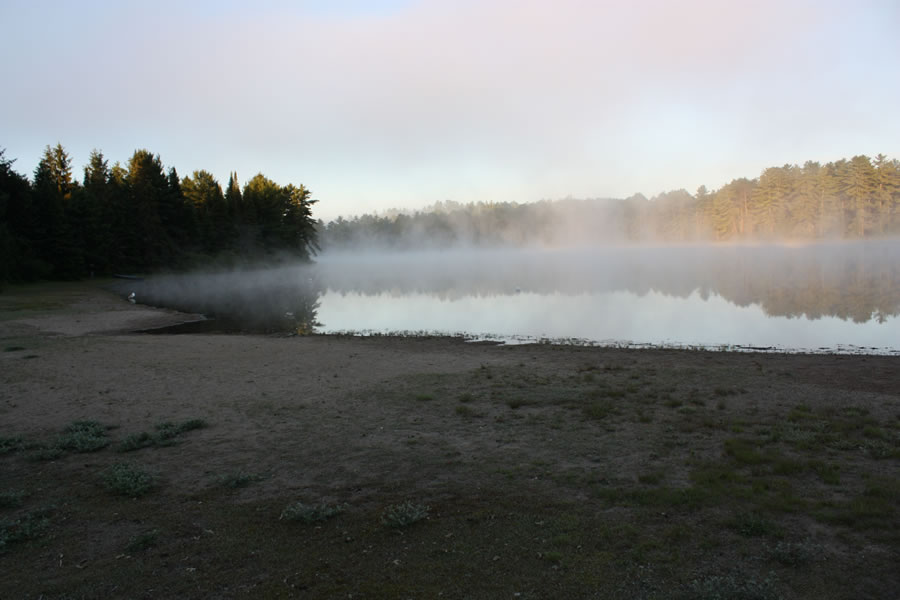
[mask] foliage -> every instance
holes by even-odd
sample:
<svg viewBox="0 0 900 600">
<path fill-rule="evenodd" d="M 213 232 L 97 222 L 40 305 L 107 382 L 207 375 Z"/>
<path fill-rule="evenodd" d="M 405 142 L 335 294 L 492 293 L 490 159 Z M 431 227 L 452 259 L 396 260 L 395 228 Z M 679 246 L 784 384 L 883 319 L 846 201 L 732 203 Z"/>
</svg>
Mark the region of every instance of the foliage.
<svg viewBox="0 0 900 600">
<path fill-rule="evenodd" d="M 103 483 L 107 490 L 114 494 L 132 497 L 140 497 L 150 492 L 155 484 L 154 477 L 149 473 L 143 470 L 124 463 L 118 463 L 106 470 L 103 475 Z"/>
<path fill-rule="evenodd" d="M 10 491 L 0 492 L 0 508 L 15 508 L 21 506 L 26 493 L 21 490 L 8 490 Z"/>
<path fill-rule="evenodd" d="M 551 243 L 568 243 L 665 241 L 670 242 L 796 239 L 866 238 L 900 233 L 900 162 L 878 154 L 874 160 L 864 155 L 823 165 L 817 162 L 766 168 L 756 179 L 738 178 L 712 192 L 701 186 L 693 196 L 683 189 L 662 193 L 650 199 L 639 194 L 626 199 L 569 199 L 528 204 L 440 202 L 426 209 L 409 214 L 394 211 L 384 215 L 364 215 L 348 219 L 340 217 L 324 226 L 320 232 L 324 248 L 349 248 L 372 244 L 396 248 L 423 246 L 442 247 L 456 244 L 479 245 L 517 245 Z"/>
<path fill-rule="evenodd" d="M 137 552 L 145 550 L 156 545 L 159 533 L 158 530 L 154 529 L 132 537 L 126 547 L 127 552 Z"/>
<path fill-rule="evenodd" d="M 49 525 L 49 517 L 53 510 L 53 507 L 31 511 L 21 518 L 13 520 L 7 520 L 0 522 L 0 554 L 9 549 L 9 546 L 39 537 L 46 530 Z"/>
<path fill-rule="evenodd" d="M 63 451 L 73 451 L 78 453 L 93 452 L 109 446 L 110 441 L 108 437 L 106 426 L 96 421 L 76 421 L 69 425 L 54 443 L 54 447 Z"/>
<path fill-rule="evenodd" d="M 402 528 L 424 519 L 428 516 L 430 508 L 426 505 L 405 501 L 405 502 L 387 507 L 383 513 L 381 520 L 383 525 L 393 528 Z"/>
<path fill-rule="evenodd" d="M 22 438 L 18 436 L 12 437 L 0 437 L 0 455 L 17 451 L 23 447 L 23 442 Z"/>
<path fill-rule="evenodd" d="M 175 438 L 185 432 L 207 427 L 207 423 L 201 419 L 191 419 L 178 424 L 166 421 L 156 424 L 154 433 L 144 432 L 127 436 L 117 447 L 119 452 L 127 452 L 155 446 L 170 446 L 176 443 Z"/>
<path fill-rule="evenodd" d="M 0 148 L 0 281 L 26 281 L 45 278 L 69 279 L 122 272 L 178 268 L 213 257 L 251 257 L 285 253 L 307 260 L 317 249 L 317 233 L 311 210 L 316 201 L 305 186 L 279 185 L 259 174 L 241 192 L 235 173 L 231 176 L 226 194 L 208 171 L 199 170 L 182 180 L 174 168 L 166 170 L 159 156 L 143 148 L 136 151 L 124 166 L 117 163 L 112 166 L 99 150 L 92 151 L 81 183 L 74 178 L 71 157 L 60 144 L 46 148 L 31 181 L 12 170 L 13 160 L 6 159 Z M 258 194 L 260 181 L 265 182 L 263 198 Z"/>
<path fill-rule="evenodd" d="M 325 503 L 313 504 L 308 505 L 301 502 L 297 502 L 286 507 L 279 517 L 283 520 L 300 521 L 308 524 L 325 521 L 342 513 L 346 510 L 346 505 L 342 504 L 334 505 Z"/>
</svg>

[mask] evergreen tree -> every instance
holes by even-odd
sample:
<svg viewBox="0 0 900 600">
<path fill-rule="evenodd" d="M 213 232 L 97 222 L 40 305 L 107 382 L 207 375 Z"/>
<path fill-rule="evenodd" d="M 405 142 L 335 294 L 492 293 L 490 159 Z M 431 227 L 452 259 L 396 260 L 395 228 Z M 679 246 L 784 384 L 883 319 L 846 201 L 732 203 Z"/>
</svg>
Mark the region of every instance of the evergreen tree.
<svg viewBox="0 0 900 600">
<path fill-rule="evenodd" d="M 197 219 L 198 231 L 203 249 L 207 252 L 214 253 L 230 248 L 233 236 L 231 233 L 232 223 L 221 187 L 212 174 L 204 170 L 194 171 L 193 176 L 184 178 L 182 185 L 185 197 L 192 207 Z"/>
<path fill-rule="evenodd" d="M 71 158 L 59 142 L 55 147 L 47 146 L 34 174 L 33 193 L 34 242 L 38 258 L 50 267 L 53 276 L 60 278 L 78 277 L 83 275 L 82 245 L 77 230 L 69 220 L 72 215 L 72 195 L 77 186 L 72 177 Z"/>
<path fill-rule="evenodd" d="M 150 269 L 172 263 L 175 253 L 174 245 L 167 232 L 160 214 L 160 207 L 168 203 L 169 183 L 161 162 L 158 156 L 144 149 L 136 151 L 128 163 L 127 180 L 127 188 L 129 208 L 133 218 L 131 230 L 134 239 L 129 258 L 135 261 L 133 266 L 142 269 Z M 167 210 L 167 218 L 172 214 Z"/>
<path fill-rule="evenodd" d="M 43 275 L 37 268 L 36 258 L 32 244 L 34 226 L 31 201 L 31 190 L 27 178 L 12 169 L 14 161 L 6 158 L 4 149 L 0 149 L 0 284 L 6 281 L 21 281 L 33 279 Z"/>
</svg>

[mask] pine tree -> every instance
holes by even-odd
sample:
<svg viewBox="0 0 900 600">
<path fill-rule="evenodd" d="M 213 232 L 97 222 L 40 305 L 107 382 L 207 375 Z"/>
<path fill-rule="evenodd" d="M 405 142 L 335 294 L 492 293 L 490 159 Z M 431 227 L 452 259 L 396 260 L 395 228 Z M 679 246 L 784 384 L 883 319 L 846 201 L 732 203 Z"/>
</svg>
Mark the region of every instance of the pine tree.
<svg viewBox="0 0 900 600">
<path fill-rule="evenodd" d="M 72 177 L 71 158 L 59 142 L 55 147 L 47 146 L 34 174 L 33 195 L 35 246 L 39 259 L 49 266 L 54 276 L 58 278 L 68 278 L 81 276 L 84 272 L 81 242 L 79 238 L 79 230 L 69 221 L 72 214 L 72 195 L 77 186 Z"/>
</svg>

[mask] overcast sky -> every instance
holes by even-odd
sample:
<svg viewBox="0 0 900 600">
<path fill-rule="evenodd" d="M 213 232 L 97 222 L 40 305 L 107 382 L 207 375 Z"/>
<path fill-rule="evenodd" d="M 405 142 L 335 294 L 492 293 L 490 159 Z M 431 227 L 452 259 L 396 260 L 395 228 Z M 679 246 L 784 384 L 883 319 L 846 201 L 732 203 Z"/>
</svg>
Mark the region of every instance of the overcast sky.
<svg viewBox="0 0 900 600">
<path fill-rule="evenodd" d="M 528 202 L 545 198 L 651 196 L 669 189 L 717 188 L 736 177 L 755 177 L 767 166 L 883 153 L 900 159 L 900 3 L 895 0 L 738 0 L 590 0 L 398 0 L 262 1 L 0 0 L 0 144 L 19 172 L 31 176 L 45 146 L 59 142 L 71 153 L 79 179 L 92 148 L 123 164 L 137 148 L 149 149 L 184 176 L 199 168 L 212 172 L 224 186 L 231 170 L 244 182 L 259 171 L 281 184 L 305 184 L 319 201 L 314 216 L 327 219 L 396 207 L 415 208 L 441 200 Z"/>
</svg>

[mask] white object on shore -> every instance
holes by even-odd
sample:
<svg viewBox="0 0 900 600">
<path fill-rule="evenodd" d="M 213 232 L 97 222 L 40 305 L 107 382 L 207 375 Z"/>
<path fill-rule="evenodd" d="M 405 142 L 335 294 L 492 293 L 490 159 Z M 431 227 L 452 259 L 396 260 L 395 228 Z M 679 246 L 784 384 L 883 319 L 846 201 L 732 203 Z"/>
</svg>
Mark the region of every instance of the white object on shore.
<svg viewBox="0 0 900 600">
<path fill-rule="evenodd" d="M 131 293 L 128 297 L 129 302 L 134 303 L 132 304 L 136 303 L 136 296 L 135 292 L 131 292 Z"/>
</svg>

